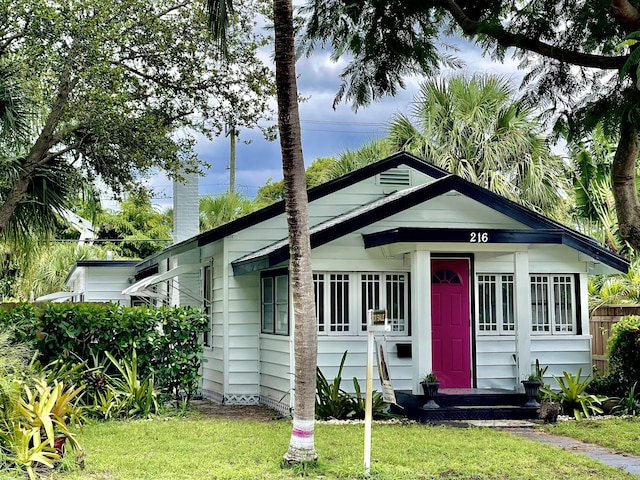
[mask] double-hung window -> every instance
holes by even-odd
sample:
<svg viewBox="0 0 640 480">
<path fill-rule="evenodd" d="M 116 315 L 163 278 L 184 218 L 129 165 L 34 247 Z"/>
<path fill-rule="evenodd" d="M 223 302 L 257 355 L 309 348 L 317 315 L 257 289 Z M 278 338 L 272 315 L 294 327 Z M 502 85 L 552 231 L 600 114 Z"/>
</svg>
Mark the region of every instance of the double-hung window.
<svg viewBox="0 0 640 480">
<path fill-rule="evenodd" d="M 478 303 L 479 309 L 478 328 L 481 333 L 506 334 L 513 334 L 515 330 L 514 291 L 514 276 L 511 274 L 507 275 L 499 274 L 483 274 L 478 276 Z"/>
<path fill-rule="evenodd" d="M 314 274 L 314 286 L 318 332 L 322 334 L 347 335 L 355 335 L 367 331 L 367 313 L 369 309 L 386 309 L 393 331 L 407 336 L 409 329 L 409 306 L 408 293 L 409 289 L 407 273 L 376 272 L 357 273 L 319 272 Z"/>
<path fill-rule="evenodd" d="M 573 275 L 532 275 L 531 281 L 532 325 L 532 333 L 570 334 L 576 332 L 576 312 L 574 296 Z"/>
<path fill-rule="evenodd" d="M 530 276 L 531 310 L 531 332 L 535 334 L 572 334 L 577 332 L 577 315 L 574 279 L 573 275 L 543 275 L 535 274 Z M 481 274 L 477 276 L 478 298 L 478 329 L 480 334 L 513 334 L 515 330 L 515 303 L 514 276 L 510 274 Z"/>
<path fill-rule="evenodd" d="M 261 329 L 262 333 L 267 333 L 281 335 L 289 335 L 289 278 L 287 273 L 277 272 L 265 272 L 261 279 L 262 324 Z"/>
</svg>

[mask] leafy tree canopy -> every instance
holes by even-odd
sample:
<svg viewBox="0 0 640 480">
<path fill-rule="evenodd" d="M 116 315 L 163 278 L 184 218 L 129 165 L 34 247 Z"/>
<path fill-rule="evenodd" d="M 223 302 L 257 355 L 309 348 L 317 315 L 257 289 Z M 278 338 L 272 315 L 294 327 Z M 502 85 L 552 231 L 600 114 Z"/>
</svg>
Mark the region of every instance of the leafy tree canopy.
<svg viewBox="0 0 640 480">
<path fill-rule="evenodd" d="M 621 236 L 640 250 L 640 205 L 635 186 L 635 166 L 640 148 L 638 113 L 640 94 L 636 83 L 638 55 L 630 56 L 639 44 L 624 39 L 640 29 L 640 12 L 630 0 L 558 2 L 548 0 L 516 2 L 493 0 L 486 2 L 466 0 L 353 0 L 309 0 L 303 10 L 308 19 L 305 30 L 307 53 L 319 44 L 331 47 L 334 60 L 349 55 L 336 101 L 346 100 L 358 107 L 394 92 L 403 85 L 403 77 L 409 74 L 433 75 L 443 63 L 455 63 L 455 59 L 442 54 L 441 41 L 447 35 L 463 36 L 474 41 L 495 59 L 501 60 L 512 50 L 527 72 L 524 81 L 530 103 L 542 111 L 544 119 L 554 120 L 557 133 L 563 131 L 577 139 L 600 123 L 606 133 L 619 139 L 611 169 L 612 182 Z"/>
<path fill-rule="evenodd" d="M 312 188 L 331 179 L 327 173 L 336 162 L 335 157 L 317 157 L 306 170 L 306 180 L 307 188 Z M 274 182 L 270 178 L 265 185 L 260 187 L 257 193 L 257 200 L 271 203 L 284 199 L 284 184 L 283 180 Z"/>
<path fill-rule="evenodd" d="M 113 251 L 119 256 L 125 258 L 145 258 L 166 248 L 171 242 L 172 219 L 170 215 L 158 211 L 152 206 L 150 198 L 145 190 L 139 190 L 129 195 L 127 199 L 120 203 L 120 210 L 115 212 L 105 211 L 99 212 L 96 216 L 94 224 L 97 230 L 97 235 L 101 245 Z"/>
<path fill-rule="evenodd" d="M 223 62 L 217 55 L 206 27 L 206 17 L 200 3 L 189 0 L 111 0 L 107 2 L 80 0 L 45 2 L 41 0 L 0 0 L 0 67 L 10 66 L 12 79 L 31 102 L 30 134 L 17 153 L 8 158 L 3 147 L 0 151 L 0 233 L 7 227 L 20 206 L 31 202 L 33 181 L 39 179 L 47 189 L 56 184 L 66 187 L 99 177 L 117 193 L 129 189 L 154 168 L 160 168 L 175 176 L 180 169 L 193 170 L 200 164 L 193 150 L 197 134 L 212 138 L 220 132 L 228 118 L 233 117 L 237 126 L 253 127 L 269 112 L 268 101 L 274 91 L 272 74 L 256 56 L 256 51 L 267 40 L 253 34 L 254 14 L 261 0 L 248 0 L 238 9 L 237 20 L 229 33 L 229 56 Z M 71 191 L 58 188 L 60 204 L 66 203 Z"/>
</svg>

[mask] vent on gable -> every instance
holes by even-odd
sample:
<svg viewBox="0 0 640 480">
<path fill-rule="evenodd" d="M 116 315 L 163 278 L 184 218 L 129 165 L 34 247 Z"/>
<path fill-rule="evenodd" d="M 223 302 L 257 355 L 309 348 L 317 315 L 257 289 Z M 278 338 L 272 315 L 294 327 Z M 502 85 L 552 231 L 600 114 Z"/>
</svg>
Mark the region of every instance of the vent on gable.
<svg viewBox="0 0 640 480">
<path fill-rule="evenodd" d="M 395 168 L 380 173 L 378 177 L 378 185 L 397 186 L 411 186 L 411 171 L 408 169 Z"/>
</svg>

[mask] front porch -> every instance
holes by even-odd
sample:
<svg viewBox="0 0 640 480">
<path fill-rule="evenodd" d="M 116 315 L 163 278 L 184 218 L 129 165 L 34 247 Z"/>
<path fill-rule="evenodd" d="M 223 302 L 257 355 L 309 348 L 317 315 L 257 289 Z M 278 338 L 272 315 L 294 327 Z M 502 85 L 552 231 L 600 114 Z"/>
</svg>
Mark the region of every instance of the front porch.
<svg viewBox="0 0 640 480">
<path fill-rule="evenodd" d="M 538 418 L 537 407 L 523 407 L 528 399 L 525 394 L 503 389 L 445 388 L 439 391 L 437 398 L 433 398 L 441 408 L 422 408 L 427 401 L 425 395 L 415 395 L 407 390 L 395 390 L 396 399 L 399 404 L 392 406 L 392 412 L 423 423 L 428 423 L 455 420 L 513 420 L 534 419 Z"/>
</svg>

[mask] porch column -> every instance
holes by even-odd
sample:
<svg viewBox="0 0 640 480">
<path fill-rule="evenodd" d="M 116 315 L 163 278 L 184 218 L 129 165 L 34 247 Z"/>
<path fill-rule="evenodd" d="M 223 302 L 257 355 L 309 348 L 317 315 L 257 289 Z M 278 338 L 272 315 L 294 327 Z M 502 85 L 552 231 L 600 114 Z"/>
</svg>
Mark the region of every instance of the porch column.
<svg viewBox="0 0 640 480">
<path fill-rule="evenodd" d="M 412 360 L 413 394 L 422 394 L 422 388 L 420 384 L 420 380 L 424 374 L 432 370 L 432 350 L 431 341 L 432 337 L 431 322 L 431 264 L 429 251 L 412 251 L 411 256 L 411 290 L 412 346 Z"/>
<path fill-rule="evenodd" d="M 525 379 L 531 374 L 531 299 L 529 265 L 528 252 L 525 251 L 514 252 L 514 273 L 515 295 L 516 337 L 516 358 L 517 368 L 516 389 L 522 389 L 520 381 Z"/>
</svg>

